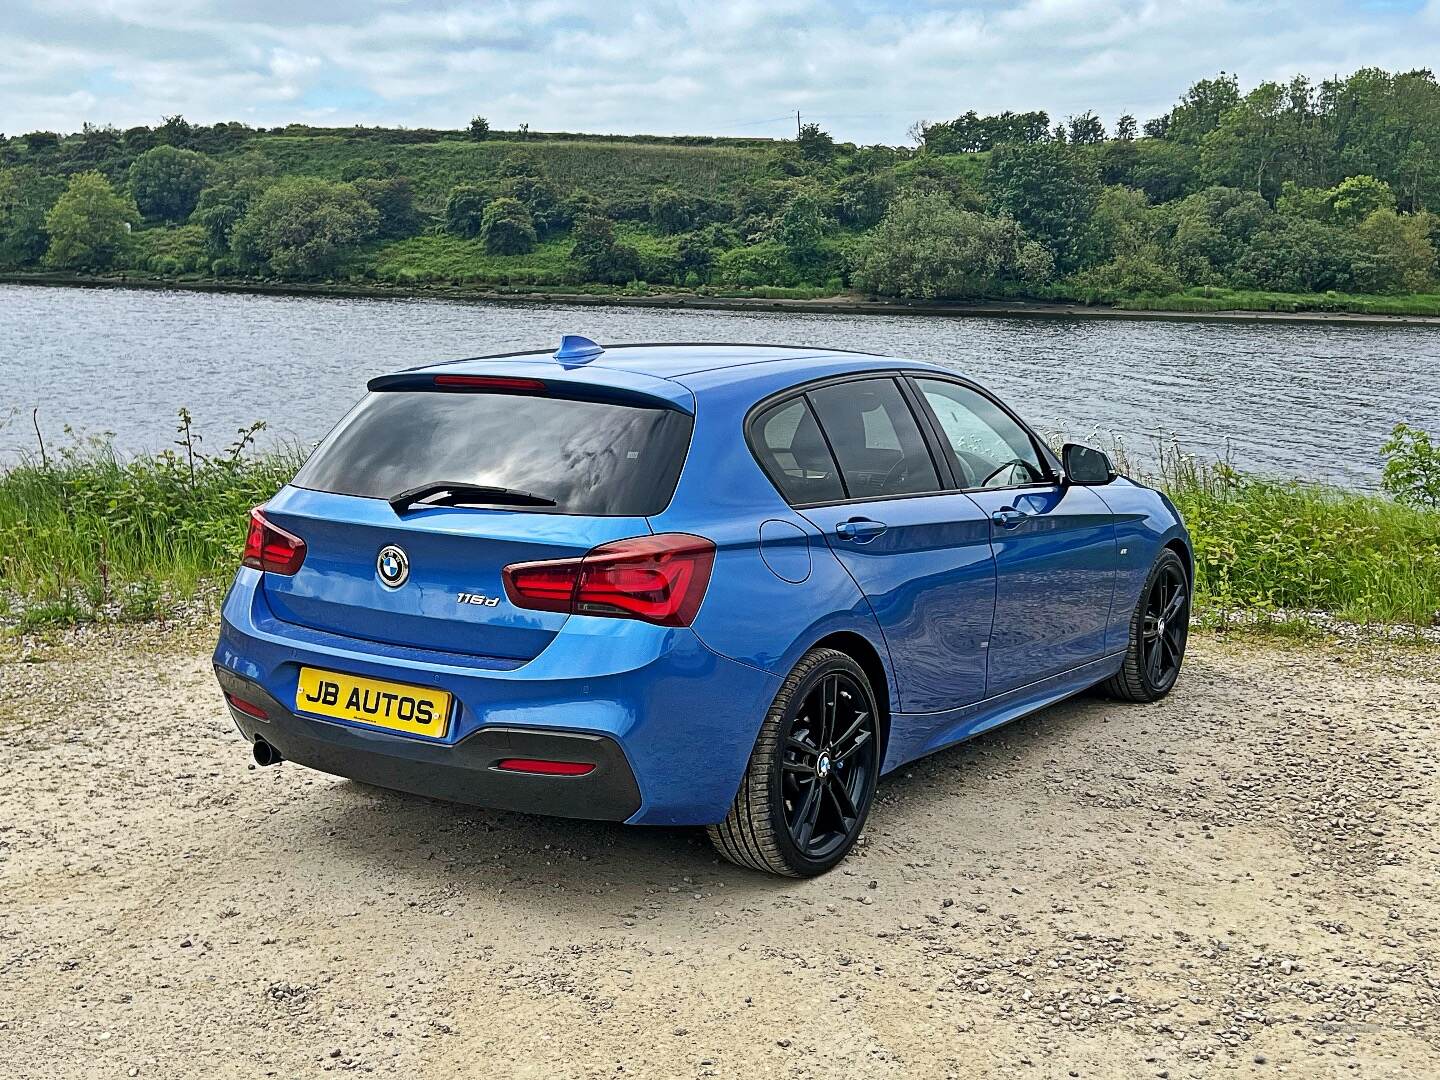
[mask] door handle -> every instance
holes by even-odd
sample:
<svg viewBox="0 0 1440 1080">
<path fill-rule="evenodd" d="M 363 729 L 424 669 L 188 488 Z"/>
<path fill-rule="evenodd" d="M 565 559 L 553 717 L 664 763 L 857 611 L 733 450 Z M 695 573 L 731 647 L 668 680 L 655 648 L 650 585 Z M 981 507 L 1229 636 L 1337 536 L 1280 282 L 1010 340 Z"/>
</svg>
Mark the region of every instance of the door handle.
<svg viewBox="0 0 1440 1080">
<path fill-rule="evenodd" d="M 1010 507 L 1006 507 L 993 511 L 990 518 L 996 526 L 1006 529 L 1015 529 L 1029 516 L 1023 512 Z"/>
<path fill-rule="evenodd" d="M 854 517 L 836 524 L 835 530 L 836 536 L 842 540 L 865 544 L 885 532 L 888 527 L 885 523 L 862 517 Z"/>
</svg>

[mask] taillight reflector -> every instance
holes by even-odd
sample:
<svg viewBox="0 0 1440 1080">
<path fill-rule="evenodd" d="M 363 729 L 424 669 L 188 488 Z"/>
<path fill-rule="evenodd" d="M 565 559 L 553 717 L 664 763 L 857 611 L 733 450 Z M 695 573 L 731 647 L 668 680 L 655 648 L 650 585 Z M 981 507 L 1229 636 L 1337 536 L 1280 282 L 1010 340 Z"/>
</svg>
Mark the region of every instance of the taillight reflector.
<svg viewBox="0 0 1440 1080">
<path fill-rule="evenodd" d="M 303 540 L 270 522 L 257 507 L 251 511 L 251 518 L 242 560 L 242 565 L 267 572 L 285 575 L 294 575 L 300 568 L 306 556 L 306 545 Z"/>
<path fill-rule="evenodd" d="M 547 386 L 542 380 L 529 378 L 492 376 L 464 375 L 448 375 L 443 374 L 434 376 L 434 386 L 445 387 L 502 390 L 521 392 L 544 392 Z"/>
<path fill-rule="evenodd" d="M 701 605 L 713 568 L 715 545 L 706 538 L 678 533 L 631 538 L 598 546 L 581 558 L 514 564 L 503 568 L 502 577 L 508 598 L 517 607 L 589 615 L 637 619 L 667 626 L 689 626 Z"/>
<path fill-rule="evenodd" d="M 262 720 L 268 720 L 268 715 L 265 710 L 260 707 L 242 699 L 231 693 L 227 692 L 225 696 L 232 707 L 249 716 Z"/>
<path fill-rule="evenodd" d="M 535 759 L 511 758 L 501 760 L 496 767 L 504 771 L 560 776 L 576 776 L 585 775 L 593 771 L 596 767 L 593 763 L 558 761 Z"/>
</svg>

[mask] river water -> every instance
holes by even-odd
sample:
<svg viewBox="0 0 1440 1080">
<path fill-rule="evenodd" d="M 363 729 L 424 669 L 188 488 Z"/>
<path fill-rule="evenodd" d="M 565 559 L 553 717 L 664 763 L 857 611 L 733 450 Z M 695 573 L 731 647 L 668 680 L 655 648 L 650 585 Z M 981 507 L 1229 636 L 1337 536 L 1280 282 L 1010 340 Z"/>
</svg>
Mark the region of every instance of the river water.
<svg viewBox="0 0 1440 1080">
<path fill-rule="evenodd" d="M 109 435 L 122 453 L 161 449 L 171 442 L 178 408 L 190 409 L 210 451 L 221 449 L 240 427 L 265 419 L 268 439 L 310 443 L 322 436 L 377 373 L 424 362 L 555 344 L 562 333 L 582 333 L 602 342 L 717 341 L 823 345 L 933 361 L 974 377 L 1006 399 L 1042 433 L 1123 443 L 1133 459 L 1150 460 L 1156 439 L 1177 440 L 1189 453 L 1228 458 L 1239 468 L 1372 487 L 1381 467 L 1379 448 L 1393 424 L 1404 420 L 1440 434 L 1440 328 L 1331 324 L 758 313 L 426 300 L 264 296 L 127 289 L 0 285 L 0 465 L 36 450 L 32 409 L 50 449 L 77 437 Z"/>
</svg>

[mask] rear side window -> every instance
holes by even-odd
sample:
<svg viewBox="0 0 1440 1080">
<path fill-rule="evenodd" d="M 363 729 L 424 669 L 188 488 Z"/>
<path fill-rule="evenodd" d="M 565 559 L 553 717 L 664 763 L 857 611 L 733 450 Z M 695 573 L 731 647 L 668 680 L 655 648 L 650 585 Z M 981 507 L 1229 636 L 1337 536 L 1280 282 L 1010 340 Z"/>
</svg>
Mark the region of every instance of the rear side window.
<svg viewBox="0 0 1440 1080">
<path fill-rule="evenodd" d="M 689 444 L 693 420 L 686 414 L 667 408 L 513 394 L 385 391 L 371 393 L 336 427 L 305 463 L 293 481 L 295 486 L 339 494 L 385 499 L 431 483 L 470 484 L 524 491 L 554 501 L 545 512 L 592 516 L 646 516 L 661 513 L 672 497 Z"/>
<path fill-rule="evenodd" d="M 865 379 L 824 386 L 808 393 L 820 424 L 838 460 L 848 496 L 853 499 L 924 493 L 940 490 L 938 474 L 914 416 L 895 382 L 890 379 Z"/>
<path fill-rule="evenodd" d="M 845 498 L 838 469 L 829 451 L 813 414 L 803 398 L 796 398 L 770 408 L 758 416 L 751 426 L 752 445 L 763 466 L 786 501 L 793 504 L 839 501 Z"/>
</svg>

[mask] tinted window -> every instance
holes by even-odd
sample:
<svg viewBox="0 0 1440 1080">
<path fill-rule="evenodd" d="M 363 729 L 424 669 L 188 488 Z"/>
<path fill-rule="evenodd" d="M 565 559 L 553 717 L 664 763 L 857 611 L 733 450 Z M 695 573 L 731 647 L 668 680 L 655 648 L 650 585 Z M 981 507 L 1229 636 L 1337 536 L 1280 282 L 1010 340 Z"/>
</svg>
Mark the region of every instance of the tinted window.
<svg viewBox="0 0 1440 1080">
<path fill-rule="evenodd" d="M 1007 486 L 1037 481 L 1045 476 L 1035 446 L 1026 431 L 1002 409 L 984 395 L 961 385 L 939 380 L 917 379 L 916 383 L 936 417 L 957 459 L 960 485 L 965 488 L 988 486 Z M 1017 460 L 1035 469 L 1033 473 L 1020 466 L 1006 467 Z"/>
<path fill-rule="evenodd" d="M 849 498 L 869 498 L 934 491 L 941 485 L 918 426 L 897 385 L 889 378 L 843 382 L 811 391 L 809 395 L 821 425 L 837 458 Z"/>
<path fill-rule="evenodd" d="M 787 502 L 799 504 L 842 500 L 844 493 L 837 468 L 811 411 L 803 398 L 797 398 L 773 407 L 761 414 L 752 424 L 751 433 L 752 444 L 763 466 Z"/>
<path fill-rule="evenodd" d="M 674 410 L 578 400 L 504 394 L 387 391 L 370 394 L 349 414 L 316 450 L 294 479 L 295 486 L 343 494 L 387 499 L 409 489 L 437 481 L 519 489 L 549 498 L 558 505 L 548 511 L 579 515 L 640 516 L 661 512 L 671 499 L 689 442 L 692 419 Z"/>
</svg>

